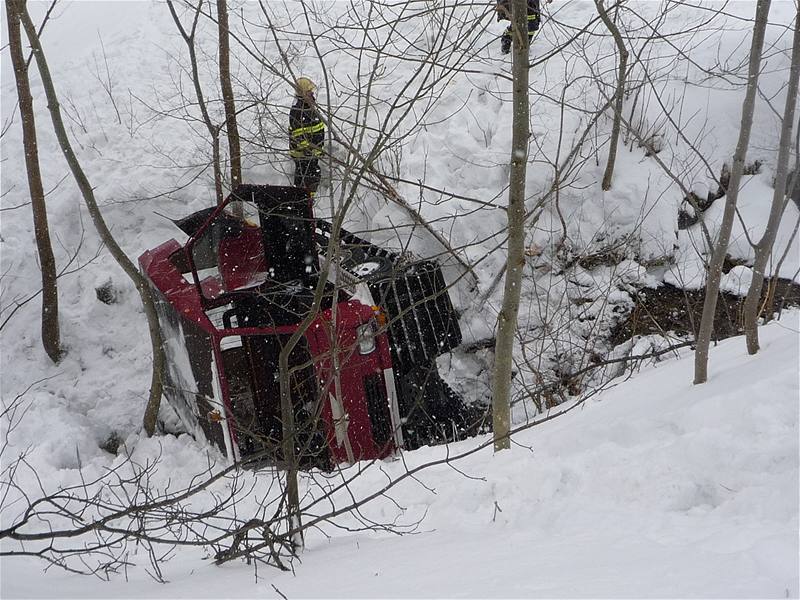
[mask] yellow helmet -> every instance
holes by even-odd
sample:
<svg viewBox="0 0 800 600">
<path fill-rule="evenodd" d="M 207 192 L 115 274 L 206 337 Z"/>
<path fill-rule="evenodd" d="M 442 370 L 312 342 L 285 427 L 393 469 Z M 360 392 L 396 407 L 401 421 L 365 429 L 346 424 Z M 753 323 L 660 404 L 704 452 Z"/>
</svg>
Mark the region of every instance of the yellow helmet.
<svg viewBox="0 0 800 600">
<path fill-rule="evenodd" d="M 295 81 L 295 86 L 297 93 L 301 95 L 305 95 L 316 91 L 317 87 L 312 80 L 306 77 L 300 77 Z"/>
</svg>

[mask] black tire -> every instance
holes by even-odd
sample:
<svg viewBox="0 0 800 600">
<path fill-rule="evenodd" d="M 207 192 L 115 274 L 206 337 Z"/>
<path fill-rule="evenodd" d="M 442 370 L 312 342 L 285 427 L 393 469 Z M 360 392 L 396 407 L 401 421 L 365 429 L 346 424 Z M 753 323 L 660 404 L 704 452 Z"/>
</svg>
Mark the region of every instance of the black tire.
<svg viewBox="0 0 800 600">
<path fill-rule="evenodd" d="M 372 281 L 389 277 L 393 271 L 393 263 L 388 259 L 381 256 L 366 256 L 362 255 L 356 260 L 347 261 L 351 264 L 345 265 L 348 270 L 364 281 Z"/>
</svg>

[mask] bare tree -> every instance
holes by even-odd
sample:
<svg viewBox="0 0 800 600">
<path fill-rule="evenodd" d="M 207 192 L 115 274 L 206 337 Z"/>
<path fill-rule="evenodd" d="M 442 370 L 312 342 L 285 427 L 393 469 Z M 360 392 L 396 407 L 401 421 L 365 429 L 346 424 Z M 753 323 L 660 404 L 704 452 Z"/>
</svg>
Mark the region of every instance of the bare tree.
<svg viewBox="0 0 800 600">
<path fill-rule="evenodd" d="M 56 265 L 51 243 L 45 199 L 39 162 L 34 110 L 28 75 L 28 65 L 23 54 L 18 7 L 25 5 L 25 0 L 7 0 L 6 8 L 9 36 L 9 46 L 16 82 L 22 128 L 24 150 L 28 183 L 31 199 L 35 236 L 41 272 L 42 286 L 42 300 L 41 333 L 43 346 L 47 354 L 54 363 L 58 362 L 62 355 L 60 339 L 59 312 Z"/>
<path fill-rule="evenodd" d="M 221 127 L 212 122 L 202 88 L 199 71 L 196 48 L 196 35 L 199 18 L 202 13 L 202 0 L 198 2 L 197 6 L 192 8 L 194 12 L 191 25 L 188 31 L 183 25 L 180 18 L 175 9 L 173 0 L 166 0 L 171 15 L 187 47 L 190 61 L 191 77 L 195 92 L 198 105 L 202 118 L 211 138 L 212 150 L 212 166 L 217 204 L 221 204 L 224 199 L 222 181 L 219 138 Z"/>
<path fill-rule="evenodd" d="M 220 80 L 225 112 L 226 131 L 229 145 L 230 175 L 230 183 L 231 189 L 235 189 L 238 184 L 242 182 L 242 175 L 240 141 L 237 123 L 235 101 L 231 82 L 230 65 L 230 51 L 227 0 L 217 0 L 217 12 L 219 39 L 219 66 Z"/>
<path fill-rule="evenodd" d="M 511 169 L 509 179 L 508 224 L 508 250 L 502 307 L 498 316 L 493 379 L 493 427 L 495 452 L 510 448 L 510 398 L 513 361 L 513 348 L 517 327 L 523 270 L 525 265 L 524 247 L 525 231 L 525 192 L 529 136 L 529 69 L 528 65 L 529 43 L 527 32 L 527 0 L 512 0 L 512 28 L 513 34 L 512 73 L 513 77 Z"/>
<path fill-rule="evenodd" d="M 25 6 L 17 4 L 17 12 L 32 48 L 48 102 L 48 108 L 59 145 L 83 197 L 96 229 L 102 241 L 108 248 L 115 260 L 134 284 L 140 296 L 147 320 L 151 343 L 152 357 L 152 369 L 150 391 L 143 421 L 144 430 L 149 435 L 154 434 L 162 392 L 162 382 L 161 375 L 164 368 L 164 356 L 160 331 L 156 309 L 147 281 L 115 240 L 108 227 L 95 198 L 93 188 L 72 147 L 62 119 L 57 95 L 49 69 L 47 61 L 36 30 Z"/>
<path fill-rule="evenodd" d="M 562 344 L 574 322 L 610 311 L 609 293 L 616 290 L 616 279 L 593 281 L 593 298 L 569 296 L 568 277 L 577 270 L 592 271 L 591 262 L 612 254 L 619 262 L 635 239 L 592 241 L 585 248 L 569 238 L 564 216 L 559 213 L 564 233 L 557 248 L 543 259 L 523 252 L 525 213 L 526 165 L 530 151 L 528 129 L 529 93 L 545 99 L 546 91 L 528 90 L 526 2 L 515 0 L 515 48 L 513 68 L 513 129 L 508 227 L 491 235 L 492 252 L 508 244 L 506 287 L 496 337 L 487 348 L 495 349 L 495 387 L 504 386 L 505 399 L 495 391 L 495 416 L 502 417 L 492 440 L 474 444 L 457 455 L 394 473 L 379 462 L 329 474 L 303 472 L 299 464 L 298 430 L 293 409 L 297 401 L 293 373 L 323 359 L 335 364 L 340 350 L 333 326 L 330 352 L 297 365 L 289 355 L 321 308 L 320 297 L 327 284 L 338 294 L 337 283 L 328 281 L 328 269 L 336 269 L 337 237 L 349 209 L 358 201 L 390 201 L 402 206 L 412 223 L 392 224 L 392 234 L 429 233 L 445 257 L 453 255 L 468 274 L 474 266 L 458 252 L 484 240 L 455 243 L 446 229 L 469 221 L 438 216 L 430 220 L 426 205 L 458 198 L 484 215 L 492 203 L 434 187 L 385 167 L 394 160 L 399 165 L 404 141 L 418 134 L 421 127 L 441 117 L 429 111 L 456 74 L 469 73 L 475 48 L 456 46 L 469 38 L 475 19 L 459 19 L 456 9 L 427 4 L 423 12 L 435 14 L 433 33 L 417 36 L 410 3 L 395 8 L 379 2 L 365 2 L 365 10 L 351 10 L 352 21 L 308 24 L 315 15 L 313 3 L 291 4 L 292 21 L 257 26 L 250 31 L 274 35 L 277 49 L 258 55 L 265 77 L 256 83 L 259 92 L 291 82 L 297 66 L 292 60 L 295 43 L 316 52 L 330 94 L 322 111 L 331 134 L 326 161 L 330 183 L 332 232 L 310 310 L 298 315 L 299 325 L 287 343 L 282 341 L 279 370 L 283 437 L 269 449 L 282 468 L 269 472 L 270 486 L 283 486 L 276 495 L 263 493 L 263 488 L 242 484 L 251 474 L 235 466 L 201 472 L 189 487 L 176 484 L 160 496 L 151 489 L 151 468 L 127 476 L 122 466 L 96 485 L 107 494 L 79 486 L 22 499 L 22 520 L 6 520 L 0 538 L 26 544 L 23 550 L 60 566 L 83 564 L 87 549 L 101 559 L 102 574 L 124 566 L 126 541 L 139 542 L 153 559 L 152 569 L 158 576 L 161 557 L 178 545 L 207 546 L 218 563 L 244 558 L 284 568 L 302 544 L 302 531 L 331 522 L 341 527 L 340 517 L 358 520 L 362 528 L 398 532 L 398 524 L 376 523 L 358 512 L 360 508 L 426 468 L 454 462 L 494 443 L 496 450 L 510 447 L 510 435 L 573 409 L 597 391 L 585 384 L 597 369 L 618 373 L 620 365 L 656 358 L 690 342 L 684 341 L 634 356 L 633 343 L 623 355 L 605 361 L 593 354 L 589 340 L 599 336 L 600 320 L 586 322 L 587 338 Z M 620 96 L 604 94 L 596 107 L 577 106 L 582 115 L 575 129 L 563 123 L 564 112 L 576 110 L 575 100 L 564 97 L 573 84 L 559 82 L 551 100 L 563 112 L 552 182 L 529 215 L 538 218 L 545 201 L 554 196 L 557 211 L 559 193 L 581 185 L 578 174 L 598 145 L 589 141 L 598 121 Z M 571 407 L 511 430 L 509 406 L 515 400 L 532 400 L 540 411 L 574 398 Z M 253 107 L 271 113 L 275 127 L 262 137 L 272 161 L 283 149 L 285 108 L 253 96 Z M 373 492 L 350 487 L 363 472 L 377 467 L 388 474 Z M 316 406 L 340 394 L 334 365 L 317 390 Z M 359 61 L 343 78 L 325 61 L 336 51 Z M 414 62 L 413 74 L 399 83 L 385 77 L 397 68 L 392 60 Z M 522 381 L 523 393 L 511 398 L 511 373 L 516 368 L 520 374 L 513 382 L 518 387 L 527 361 L 536 385 Z M 546 346 L 554 356 L 569 344 L 574 357 L 552 367 L 543 365 Z M 626 28 L 633 71 L 642 60 L 635 36 Z M 38 521 L 55 507 L 62 511 L 59 529 Z M 536 332 L 519 323 L 526 311 L 541 322 Z M 531 302 L 520 310 L 522 285 L 534 286 Z M 215 495 L 211 503 L 189 503 L 190 499 L 207 491 Z M 235 503 L 255 490 L 258 502 Z M 519 339 L 522 352 L 515 365 L 512 349 Z M 297 23 L 305 17 L 308 34 L 298 30 Z M 523 268 L 538 269 L 529 279 L 524 277 Z M 616 109 L 615 120 L 632 129 Z M 262 4 L 265 15 L 278 3 Z M 247 132 L 248 120 L 241 117 L 242 130 Z M 370 234 L 383 233 L 371 224 Z M 286 64 L 274 65 L 276 55 Z M 568 386 L 585 390 L 574 394 Z M 303 494 L 305 481 L 312 491 Z"/>
<path fill-rule="evenodd" d="M 752 124 L 761 62 L 761 57 L 771 0 L 758 0 L 755 17 L 754 29 L 749 58 L 748 76 L 745 100 L 743 104 L 739 137 L 736 150 L 734 154 L 729 184 L 727 188 L 725 207 L 719 233 L 708 265 L 703 312 L 697 338 L 695 361 L 694 384 L 701 384 L 707 382 L 707 368 L 709 348 L 713 329 L 723 264 L 727 251 L 736 210 L 739 188 L 744 169 Z"/>
<path fill-rule="evenodd" d="M 614 113 L 611 137 L 609 144 L 609 154 L 602 182 L 602 189 L 606 191 L 610 190 L 614 171 L 617 149 L 621 126 L 621 121 L 626 78 L 627 64 L 629 54 L 619 29 L 609 15 L 603 3 L 604 0 L 595 0 L 596 7 L 603 22 L 613 36 L 619 55 L 618 70 L 616 86 L 614 97 Z"/>
<path fill-rule="evenodd" d="M 800 74 L 800 4 L 798 9 L 795 20 L 790 72 L 780 137 L 773 197 L 770 213 L 765 230 L 760 240 L 754 245 L 755 255 L 752 278 L 744 304 L 744 315 L 746 342 L 749 354 L 756 354 L 759 348 L 758 329 L 759 308 L 767 263 L 771 255 L 781 218 L 788 202 L 787 193 L 788 166 L 791 152 L 792 134 Z"/>
</svg>

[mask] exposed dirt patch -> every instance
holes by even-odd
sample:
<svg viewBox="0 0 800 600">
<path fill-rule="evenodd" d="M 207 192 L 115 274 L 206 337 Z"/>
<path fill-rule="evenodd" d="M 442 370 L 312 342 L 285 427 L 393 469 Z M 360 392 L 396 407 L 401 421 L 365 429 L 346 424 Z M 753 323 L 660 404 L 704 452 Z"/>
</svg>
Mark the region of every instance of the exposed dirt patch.
<svg viewBox="0 0 800 600">
<path fill-rule="evenodd" d="M 655 289 L 644 289 L 632 296 L 635 304 L 634 308 L 627 319 L 619 323 L 613 330 L 610 341 L 615 345 L 623 343 L 636 335 L 662 334 L 670 332 L 694 337 L 701 319 L 704 299 L 704 290 L 687 291 L 666 283 Z M 743 320 L 742 309 L 745 298 L 722 291 L 717 303 L 714 325 L 713 340 L 720 340 L 743 333 Z M 771 288 L 765 280 L 762 302 L 768 297 L 767 304 L 763 314 L 773 315 L 787 307 L 800 305 L 800 285 L 785 279 L 778 279 Z"/>
</svg>

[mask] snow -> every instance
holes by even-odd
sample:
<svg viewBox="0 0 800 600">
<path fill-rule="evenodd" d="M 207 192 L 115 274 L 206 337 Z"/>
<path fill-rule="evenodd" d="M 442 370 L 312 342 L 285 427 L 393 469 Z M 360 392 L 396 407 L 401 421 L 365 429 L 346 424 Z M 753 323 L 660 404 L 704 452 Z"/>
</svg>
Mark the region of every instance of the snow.
<svg viewBox="0 0 800 600">
<path fill-rule="evenodd" d="M 720 290 L 740 296 L 746 296 L 748 290 L 753 276 L 752 268 L 740 265 L 733 268 L 726 274 L 723 274 L 720 284 Z"/>
<path fill-rule="evenodd" d="M 798 597 L 798 314 L 789 314 L 761 330 L 763 351 L 747 358 L 740 338 L 712 347 L 709 384 L 691 387 L 691 353 L 662 363 L 591 399 L 577 410 L 515 436 L 512 452 L 494 456 L 489 446 L 450 468 L 434 467 L 364 509 L 380 522 L 420 523 L 415 534 L 349 533 L 330 527 L 309 533 L 308 547 L 291 575 L 238 563 L 215 568 L 202 551 L 182 550 L 164 566 L 169 585 L 156 584 L 145 574 L 146 556 L 132 557 L 137 566 L 108 583 L 66 574 L 29 559 L 1 560 L 1 597 L 248 597 L 283 594 L 290 597 Z M 38 297 L 24 305 L 0 332 L 1 394 L 5 404 L 34 383 L 24 398 L 28 413 L 12 433 L 3 421 L 4 460 L 30 447 L 29 464 L 50 489 L 121 463 L 100 447 L 113 435 L 142 462 L 161 457 L 156 485 L 188 479 L 207 465 L 207 448 L 185 435 L 143 439 L 140 430 L 150 368 L 148 333 L 136 292 L 99 242 L 51 132 L 41 85 L 31 71 L 49 216 L 58 266 L 76 258 L 59 282 L 62 338 L 69 353 L 57 367 L 49 363 L 38 338 Z M 180 94 L 194 102 L 185 72 L 185 48 L 161 2 L 59 2 L 43 38 L 72 138 L 111 228 L 131 258 L 180 233 L 162 216 L 183 216 L 212 204 L 206 132 Z M 600 191 L 611 121 L 603 116 L 556 203 L 546 202 L 525 242 L 538 250 L 525 266 L 519 332 L 532 340 L 525 357 L 517 347 L 516 397 L 538 378 L 584 364 L 587 345 L 601 354 L 620 356 L 602 339 L 631 305 L 631 291 L 665 282 L 696 290 L 704 284 L 704 237 L 699 225 L 678 232 L 677 214 L 684 193 L 633 138 L 620 145 L 612 190 Z M 464 66 L 476 70 L 442 82 L 440 97 L 399 152 L 397 191 L 426 217 L 476 267 L 477 292 L 452 264 L 448 269 L 467 342 L 491 336 L 503 286 L 490 289 L 503 264 L 510 141 L 510 62 L 496 50 L 502 24 L 486 21 L 477 38 L 482 50 Z M 753 2 L 730 2 L 699 39 L 671 38 L 692 60 L 662 46 L 649 58 L 653 74 L 667 74 L 658 90 L 639 97 L 634 119 L 661 159 L 703 198 L 735 147 L 743 88 L 729 72 L 740 66 L 749 42 Z M 600 96 L 580 58 L 584 50 L 611 86 L 613 42 L 596 35 L 583 47 L 572 45 L 531 69 L 531 144 L 526 188 L 531 212 L 553 183 L 555 161 L 568 153 Z M 3 122 L 15 116 L 2 140 L 2 179 L 0 319 L 39 288 L 11 63 L 4 51 L 0 65 Z M 734 259 L 753 260 L 747 236 L 760 236 L 772 197 L 778 123 L 764 98 L 783 106 L 793 2 L 774 2 L 766 41 L 773 51 L 764 74 L 748 161 L 761 160 L 761 172 L 745 177 L 730 252 Z M 269 145 L 283 149 L 283 112 L 289 111 L 290 87 L 241 53 L 233 87 L 263 100 L 273 113 L 242 112 L 241 126 L 255 142 L 244 162 L 247 181 L 285 184 L 288 160 Z M 372 241 L 447 260 L 437 242 L 412 225 L 403 210 L 364 190 L 346 225 L 372 231 Z M 551 4 L 531 52 L 542 57 L 595 17 L 592 2 L 560 0 Z M 488 398 L 490 356 L 487 352 L 439 358 L 448 380 L 471 400 Z M 350 86 L 359 64 L 326 38 L 332 84 L 319 95 L 330 102 L 336 123 L 355 116 Z M 368 470 L 351 490 L 360 497 L 409 467 L 474 447 L 484 438 L 441 448 L 426 448 Z M 386 103 L 413 76 L 408 64 L 387 57 L 370 123 L 377 124 Z M 790 202 L 775 245 L 787 254 L 779 274 L 799 280 L 800 242 L 787 243 L 800 213 Z M 214 80 L 213 26 L 200 19 L 201 69 L 216 116 L 221 112 Z M 292 40 L 296 71 L 322 80 L 314 51 L 300 38 Z M 235 3 L 254 24 L 252 47 L 275 49 L 255 3 Z M 680 5 L 662 28 L 674 31 L 710 16 L 703 6 Z M 724 276 L 722 289 L 742 294 L 751 273 L 745 265 Z M 715 236 L 724 206 L 721 198 L 704 214 L 704 223 Z M 110 306 L 96 301 L 94 288 L 111 280 L 118 300 Z M 532 403 L 519 401 L 513 409 L 517 425 L 536 415 Z M 629 0 L 639 14 L 654 17 L 660 3 Z M 614 264 L 585 267 L 577 260 L 614 255 Z M 328 211 L 336 190 L 322 191 L 316 210 Z M 348 3 L 326 3 L 324 13 L 339 17 Z M 676 124 L 665 123 L 659 100 L 671 106 Z M 629 344 L 634 354 L 656 342 L 643 338 Z M 429 44 L 440 28 L 433 19 L 424 26 Z M 268 3 L 284 25 L 286 6 Z M 485 7 L 466 4 L 460 9 L 479 16 Z M 37 20 L 48 3 L 29 3 Z M 110 76 L 115 107 L 101 83 Z M 634 98 L 626 98 L 625 115 L 634 108 Z M 420 194 L 418 179 L 434 190 Z M 569 105 L 561 114 L 562 90 Z"/>
<path fill-rule="evenodd" d="M 414 534 L 400 536 L 378 532 L 351 534 L 326 527 L 327 535 L 313 531 L 294 574 L 260 568 L 257 581 L 252 568 L 240 563 L 217 568 L 193 551 L 183 551 L 163 566 L 169 584 L 155 584 L 139 569 L 130 569 L 127 582 L 106 583 L 53 570 L 42 576 L 38 563 L 3 560 L 3 597 L 232 597 L 275 596 L 273 585 L 288 597 L 365 598 L 376 597 L 798 597 L 798 424 L 797 381 L 799 313 L 795 312 L 761 330 L 763 349 L 756 357 L 747 356 L 742 338 L 728 339 L 713 349 L 711 381 L 702 386 L 691 386 L 692 357 L 689 353 L 644 371 L 556 419 L 515 435 L 513 450 L 493 456 L 490 446 L 454 464 L 428 469 L 362 510 L 365 518 L 421 524 Z M 403 461 L 373 465 L 349 490 L 361 498 L 385 482 L 385 475 L 398 476 L 405 470 Z M 404 460 L 408 468 L 467 450 L 474 441 L 406 453 Z M 164 438 L 164 453 L 181 452 L 173 461 L 188 470 L 202 455 Z M 146 441 L 143 458 L 156 446 Z"/>
</svg>

